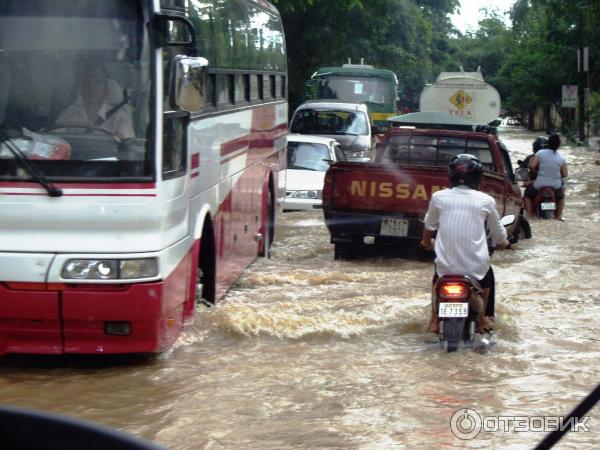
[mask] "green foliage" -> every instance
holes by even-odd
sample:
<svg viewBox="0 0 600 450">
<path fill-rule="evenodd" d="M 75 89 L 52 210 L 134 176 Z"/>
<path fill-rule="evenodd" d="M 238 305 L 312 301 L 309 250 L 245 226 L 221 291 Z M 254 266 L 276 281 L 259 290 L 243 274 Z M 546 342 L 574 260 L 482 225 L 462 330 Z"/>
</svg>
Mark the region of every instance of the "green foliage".
<svg viewBox="0 0 600 450">
<path fill-rule="evenodd" d="M 600 135 L 600 92 L 596 92 L 592 94 L 590 107 L 589 112 L 590 110 L 590 118 L 589 116 L 590 124 L 590 133 L 596 136 Z"/>
<path fill-rule="evenodd" d="M 510 12 L 513 27 L 508 26 L 497 12 L 489 11 L 476 30 L 463 36 L 450 24 L 450 15 L 459 8 L 459 0 L 272 0 L 282 13 L 287 37 L 288 62 L 290 74 L 290 94 L 293 107 L 302 100 L 303 84 L 319 66 L 343 65 L 349 58 L 356 63 L 363 58 L 365 63 L 394 71 L 398 76 L 404 104 L 414 108 L 425 83 L 432 82 L 441 71 L 457 71 L 462 66 L 467 71 L 473 71 L 480 67 L 485 79 L 499 90 L 505 107 L 514 115 L 522 115 L 539 107 L 560 106 L 562 84 L 578 84 L 576 48 L 582 43 L 590 48 L 590 83 L 593 91 L 600 91 L 600 46 L 595 45 L 600 39 L 600 0 L 516 0 Z"/>
<path fill-rule="evenodd" d="M 424 83 L 435 77 L 447 59 L 448 35 L 452 30 L 448 16 L 458 4 L 457 0 L 367 0 L 273 0 L 283 16 L 286 35 L 290 76 L 290 98 L 293 106 L 302 100 L 303 84 L 319 66 L 341 65 L 350 59 L 356 64 L 362 59 L 368 64 L 392 70 L 398 75 L 401 87 L 414 108 Z"/>
</svg>

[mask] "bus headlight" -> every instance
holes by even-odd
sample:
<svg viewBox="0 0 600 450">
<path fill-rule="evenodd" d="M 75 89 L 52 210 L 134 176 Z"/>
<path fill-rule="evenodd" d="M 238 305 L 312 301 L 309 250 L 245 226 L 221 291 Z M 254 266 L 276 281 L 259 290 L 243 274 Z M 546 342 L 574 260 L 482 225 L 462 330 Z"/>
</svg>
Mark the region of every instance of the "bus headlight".
<svg viewBox="0 0 600 450">
<path fill-rule="evenodd" d="M 158 266 L 156 258 L 148 258 L 146 259 L 114 260 L 88 259 L 78 259 L 68 260 L 63 267 L 62 276 L 65 279 L 94 280 L 106 280 L 147 278 L 157 276 L 158 272 Z"/>
<path fill-rule="evenodd" d="M 150 258 L 146 259 L 142 259 L 120 260 L 120 279 L 145 278 L 154 277 L 158 275 L 158 266 L 156 258 Z"/>
</svg>

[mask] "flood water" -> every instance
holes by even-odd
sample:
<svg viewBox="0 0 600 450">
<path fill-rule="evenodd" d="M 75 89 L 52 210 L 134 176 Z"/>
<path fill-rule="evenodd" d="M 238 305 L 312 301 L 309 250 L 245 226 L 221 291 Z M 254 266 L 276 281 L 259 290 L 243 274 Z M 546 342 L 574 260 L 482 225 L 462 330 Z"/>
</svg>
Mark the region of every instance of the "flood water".
<svg viewBox="0 0 600 450">
<path fill-rule="evenodd" d="M 499 320 L 491 351 L 482 355 L 465 349 L 453 354 L 444 354 L 437 345 L 426 342 L 433 262 L 419 257 L 372 257 L 349 261 L 336 261 L 320 211 L 285 213 L 281 219 L 272 259 L 256 261 L 217 307 L 201 309 L 172 350 L 154 360 L 109 360 L 93 358 L 58 360 L 6 358 L 0 361 L 0 403 L 52 411 L 94 421 L 149 439 L 169 449 L 340 449 L 533 448 L 544 436 L 543 432 L 510 430 L 483 430 L 472 440 L 459 440 L 451 431 L 450 422 L 454 412 L 468 408 L 477 412 L 492 429 L 495 416 L 565 416 L 600 380 L 600 166 L 594 164 L 600 153 L 585 148 L 563 147 L 570 168 L 564 221 L 535 221 L 532 225 L 534 237 L 492 256 L 497 280 L 496 313 Z M 598 448 L 600 444 L 600 407 L 595 407 L 585 425 L 590 430 L 567 434 L 559 448 Z M 516 128 L 501 128 L 500 135 L 511 151 L 514 164 L 528 154 L 535 135 Z"/>
</svg>

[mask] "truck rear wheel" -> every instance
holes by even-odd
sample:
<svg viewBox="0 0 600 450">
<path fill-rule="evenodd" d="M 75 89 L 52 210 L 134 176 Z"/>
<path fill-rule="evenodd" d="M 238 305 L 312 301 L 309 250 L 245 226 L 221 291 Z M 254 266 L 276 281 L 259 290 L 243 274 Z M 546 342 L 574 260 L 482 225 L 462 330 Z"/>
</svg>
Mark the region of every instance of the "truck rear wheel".
<svg viewBox="0 0 600 450">
<path fill-rule="evenodd" d="M 334 260 L 353 259 L 360 251 L 362 244 L 357 242 L 343 242 L 339 243 L 334 243 Z"/>
<path fill-rule="evenodd" d="M 348 244 L 346 243 L 335 243 L 334 246 L 334 260 L 336 260 L 347 259 L 348 253 Z"/>
</svg>

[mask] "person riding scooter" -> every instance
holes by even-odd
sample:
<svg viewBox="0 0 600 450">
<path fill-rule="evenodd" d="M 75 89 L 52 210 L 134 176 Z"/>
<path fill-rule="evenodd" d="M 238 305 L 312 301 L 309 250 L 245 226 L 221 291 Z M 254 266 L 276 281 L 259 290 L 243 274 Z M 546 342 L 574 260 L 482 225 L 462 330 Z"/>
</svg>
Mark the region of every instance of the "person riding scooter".
<svg viewBox="0 0 600 450">
<path fill-rule="evenodd" d="M 525 183 L 524 202 L 525 208 L 530 218 L 531 216 L 530 211 L 533 211 L 533 200 L 535 197 L 535 193 L 532 198 L 533 188 L 533 183 L 536 177 L 537 173 L 532 172 L 530 166 L 531 162 L 538 151 L 547 147 L 548 139 L 544 136 L 538 136 L 534 141 L 532 145 L 532 153 L 525 158 L 525 160 L 519 160 L 518 164 L 520 168 L 527 169 L 529 170 L 529 178 Z"/>
<path fill-rule="evenodd" d="M 421 244 L 424 248 L 435 251 L 435 271 L 433 281 L 434 286 L 439 276 L 448 275 L 462 275 L 470 277 L 478 281 L 483 289 L 483 310 L 488 311 L 487 305 L 494 282 L 493 272 L 491 267 L 486 232 L 486 223 L 496 248 L 506 248 L 509 244 L 506 231 L 500 220 L 494 198 L 487 194 L 477 190 L 483 176 L 483 166 L 475 156 L 468 154 L 459 154 L 450 161 L 448 172 L 450 188 L 433 193 L 425 218 Z M 433 303 L 429 332 L 439 333 L 438 314 Z M 478 332 L 492 328 L 492 320 L 485 314 L 480 314 Z M 436 240 L 431 239 L 437 230 Z"/>
<path fill-rule="evenodd" d="M 558 151 L 561 141 L 558 134 L 552 134 L 548 140 L 548 148 L 539 150 L 531 160 L 530 167 L 531 172 L 537 174 L 531 190 L 525 195 L 530 199 L 528 212 L 529 217 L 534 217 L 533 202 L 539 189 L 543 187 L 551 187 L 555 191 L 556 202 L 555 219 L 562 220 L 562 216 L 565 200 L 564 180 L 568 175 L 568 168 L 564 156 Z M 526 209 L 529 204 L 526 203 Z"/>
<path fill-rule="evenodd" d="M 548 138 L 544 136 L 539 136 L 532 142 L 532 153 L 527 156 L 523 161 L 520 160 L 518 161 L 519 167 L 529 168 L 531 161 L 537 152 L 542 149 L 547 148 L 548 142 Z"/>
</svg>

